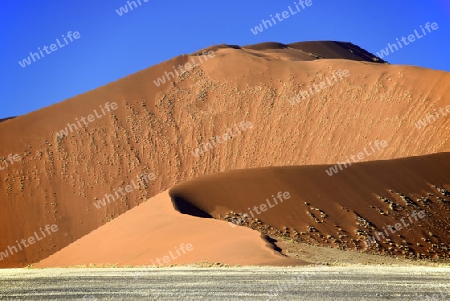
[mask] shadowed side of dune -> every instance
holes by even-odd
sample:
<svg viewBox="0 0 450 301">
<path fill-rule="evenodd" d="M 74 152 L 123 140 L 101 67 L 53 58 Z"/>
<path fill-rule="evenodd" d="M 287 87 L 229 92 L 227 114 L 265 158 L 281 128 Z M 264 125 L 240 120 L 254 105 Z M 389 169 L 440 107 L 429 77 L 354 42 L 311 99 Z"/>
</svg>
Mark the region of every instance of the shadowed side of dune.
<svg viewBox="0 0 450 301">
<path fill-rule="evenodd" d="M 199 178 L 179 184 L 170 190 L 171 194 L 179 196 L 188 195 L 192 206 L 199 207 L 216 218 L 224 219 L 237 225 L 253 228 L 272 237 L 283 236 L 299 241 L 316 245 L 333 247 L 345 250 L 352 249 L 412 258 L 449 258 L 450 208 L 450 152 L 431 155 L 391 160 L 356 163 L 331 176 L 325 172 L 333 166 L 327 165 L 287 167 L 275 167 L 233 171 Z"/>
<path fill-rule="evenodd" d="M 16 116 L 12 117 L 9 117 L 1 119 L 0 118 L 0 123 L 1 123 L 8 120 L 16 118 Z"/>
<path fill-rule="evenodd" d="M 330 41 L 322 41 L 319 43 L 313 41 L 309 42 L 300 42 L 289 44 L 288 46 L 302 51 L 311 53 L 316 54 L 318 58 L 337 59 L 343 58 L 351 60 L 355 60 L 371 62 L 378 63 L 387 63 L 387 62 L 373 54 L 363 49 L 358 46 L 351 43 L 346 42 Z"/>
<path fill-rule="evenodd" d="M 201 55 L 205 53 L 209 53 L 211 51 L 215 52 L 221 49 L 242 49 L 241 46 L 237 45 L 219 44 L 221 45 L 216 45 L 208 47 L 204 49 L 199 50 L 193 53 L 189 54 L 191 56 L 197 55 Z"/>
<path fill-rule="evenodd" d="M 276 245 L 277 240 L 267 235 L 262 235 L 262 237 L 274 251 L 281 252 L 283 250 Z"/>
<path fill-rule="evenodd" d="M 265 43 L 260 43 L 252 45 L 244 46 L 243 45 L 243 49 L 262 50 L 263 50 L 284 49 L 288 47 L 287 45 L 281 43 L 275 42 L 263 42 Z"/>
<path fill-rule="evenodd" d="M 182 196 L 174 194 L 175 195 L 170 195 L 174 209 L 183 214 L 187 214 L 193 216 L 205 218 L 212 218 L 212 216 L 198 208 L 194 205 L 186 198 Z"/>
</svg>

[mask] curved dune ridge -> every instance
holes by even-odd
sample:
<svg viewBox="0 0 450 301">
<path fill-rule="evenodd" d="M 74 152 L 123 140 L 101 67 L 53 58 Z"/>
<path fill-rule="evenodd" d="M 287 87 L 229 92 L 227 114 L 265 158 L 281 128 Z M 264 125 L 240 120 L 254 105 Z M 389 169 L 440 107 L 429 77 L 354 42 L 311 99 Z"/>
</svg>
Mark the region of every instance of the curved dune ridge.
<svg viewBox="0 0 450 301">
<path fill-rule="evenodd" d="M 377 253 L 413 258 L 449 258 L 450 232 L 450 187 L 449 182 L 450 152 L 431 155 L 391 160 L 363 162 L 352 165 L 350 169 L 330 177 L 324 172 L 330 165 L 270 167 L 256 169 L 231 171 L 202 177 L 179 184 L 169 191 L 176 208 L 195 208 L 214 217 L 254 229 L 271 236 L 283 237 L 315 245 L 338 248 L 342 250 L 361 250 Z"/>
<path fill-rule="evenodd" d="M 204 49 L 190 55 L 182 55 L 104 86 L 35 112 L 0 123 L 0 157 L 18 153 L 21 159 L 0 170 L 0 252 L 16 244 L 16 240 L 26 239 L 45 225 L 58 225 L 58 231 L 1 260 L 0 267 L 19 267 L 42 260 L 74 242 L 134 207 L 184 181 L 231 170 L 280 166 L 309 169 L 309 166 L 353 162 L 351 166 L 331 176 L 326 175 L 325 166 L 313 167 L 323 171 L 322 195 L 332 193 L 325 181 L 341 181 L 355 174 L 360 162 L 395 159 L 450 152 L 449 117 L 441 115 L 426 116 L 450 105 L 450 75 L 446 72 L 415 67 L 384 64 L 369 53 L 350 43 L 324 41 L 296 43 L 288 45 L 269 43 L 243 47 L 222 45 L 210 47 L 207 51 L 214 51 L 214 57 L 202 56 Z M 371 193 L 380 194 L 390 188 L 401 193 L 437 193 L 429 185 L 437 185 L 443 189 L 449 190 L 449 172 L 434 163 L 436 177 L 417 179 L 424 191 L 411 186 L 395 188 L 379 187 Z M 94 203 L 151 173 L 155 178 L 97 209 Z M 193 60 L 199 64 L 193 70 L 177 75 L 163 83 L 156 81 L 175 67 Z M 352 212 L 357 212 L 380 227 L 383 221 L 369 215 L 372 211 L 348 203 L 349 213 L 341 216 L 345 223 L 350 223 Z M 59 137 L 58 132 L 95 111 L 102 116 Z M 354 186 L 347 184 L 349 195 L 369 197 L 370 184 L 353 180 Z M 240 211 L 230 199 L 221 210 L 204 211 L 216 218 L 227 211 Z M 255 262 L 278 261 L 271 252 L 260 249 Z M 333 219 L 342 214 L 337 201 L 330 197 L 328 202 L 336 202 L 332 211 L 322 208 Z M 296 227 L 305 226 L 270 220 L 270 227 Z M 231 139 L 218 143 L 211 137 L 224 135 L 230 132 L 234 133 Z M 265 243 L 257 232 L 252 239 L 255 250 Z M 334 77 L 338 80 L 317 90 L 313 87 Z M 249 229 L 233 228 L 236 240 Z M 262 196 L 256 193 L 246 204 L 257 203 Z M 117 109 L 107 112 L 106 103 L 117 103 Z M 363 194 L 351 191 L 359 185 L 366 187 Z M 302 99 L 298 95 L 309 90 L 312 94 Z M 157 253 L 145 249 L 149 259 Z M 186 204 L 196 204 L 198 195 Z M 382 251 L 385 246 L 375 247 L 373 251 Z M 432 199 L 434 207 L 441 203 L 436 199 Z M 329 228 L 318 228 L 325 234 Z M 396 195 L 383 195 L 390 200 Z M 298 214 L 307 214 L 304 207 Z M 302 202 L 306 194 L 297 199 Z M 436 218 L 443 223 L 442 216 Z"/>
<path fill-rule="evenodd" d="M 261 236 L 258 232 L 243 228 L 236 229 L 223 222 L 212 219 L 205 220 L 187 215 L 181 215 L 173 209 L 168 192 L 166 191 L 150 199 L 138 207 L 132 209 L 115 220 L 83 237 L 67 247 L 36 264 L 35 267 L 70 267 L 82 265 L 108 265 L 163 266 L 206 262 L 211 263 L 224 263 L 232 265 L 302 265 L 306 262 L 286 258 L 275 251 L 273 246 L 269 240 Z"/>
<path fill-rule="evenodd" d="M 160 194 L 35 265 L 37 267 L 71 266 L 91 264 L 98 265 L 160 265 L 156 259 L 168 256 L 166 265 L 202 262 L 217 262 L 235 265 L 301 265 L 305 262 L 284 257 L 274 252 L 270 243 L 268 248 L 258 236 L 256 231 L 245 231 L 247 226 L 268 236 L 343 250 L 360 250 L 370 253 L 424 259 L 449 258 L 450 230 L 450 195 L 448 177 L 450 166 L 450 152 L 431 155 L 400 159 L 359 163 L 352 166 L 352 170 L 330 178 L 324 171 L 329 165 L 274 167 L 231 171 L 197 178 L 177 185 L 168 192 Z M 184 241 L 193 244 L 191 253 L 178 256 L 175 251 Z M 227 220 L 231 224 L 223 223 L 212 218 Z M 399 226 L 398 231 L 388 226 Z M 179 216 L 173 207 L 184 215 Z"/>
<path fill-rule="evenodd" d="M 310 61 L 318 59 L 346 59 L 350 60 L 383 63 L 388 63 L 356 45 L 350 43 L 331 41 L 322 41 L 320 42 L 312 41 L 310 42 L 300 42 L 289 44 L 285 44 L 274 42 L 259 43 L 259 44 L 245 46 L 241 47 L 237 45 L 227 45 L 225 44 L 212 46 L 193 53 L 192 55 L 197 55 L 201 54 L 205 51 L 216 51 L 220 49 L 240 49 L 247 53 L 252 53 L 251 50 L 263 51 L 267 52 L 272 51 L 283 50 L 279 53 L 283 56 L 289 55 L 292 59 L 306 61 Z"/>
</svg>

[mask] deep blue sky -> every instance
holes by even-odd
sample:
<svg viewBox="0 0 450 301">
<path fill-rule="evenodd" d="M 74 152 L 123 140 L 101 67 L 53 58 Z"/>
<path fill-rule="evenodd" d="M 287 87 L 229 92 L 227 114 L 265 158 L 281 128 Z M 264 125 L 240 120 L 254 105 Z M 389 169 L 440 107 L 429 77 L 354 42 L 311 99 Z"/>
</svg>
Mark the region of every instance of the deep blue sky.
<svg viewBox="0 0 450 301">
<path fill-rule="evenodd" d="M 0 12 L 0 104 L 0 118 L 24 114 L 96 88 L 183 53 L 190 53 L 208 46 L 222 43 L 244 45 L 270 41 L 286 43 L 314 40 L 330 40 L 349 41 L 375 54 L 397 38 L 411 34 L 427 22 L 438 22 L 439 29 L 384 58 L 391 63 L 421 66 L 429 68 L 450 71 L 450 0 L 406 1 L 379 0 L 375 1 L 343 0 L 312 0 L 313 5 L 257 35 L 249 30 L 272 14 L 281 13 L 298 0 L 243 0 L 209 1 L 202 0 L 174 1 L 140 0 L 142 5 L 122 16 L 116 14 L 116 9 L 127 4 L 126 0 L 91 1 L 55 0 L 16 0 L 3 2 Z M 45 45 L 49 46 L 69 31 L 78 31 L 82 37 L 23 68 L 17 63 Z"/>
</svg>

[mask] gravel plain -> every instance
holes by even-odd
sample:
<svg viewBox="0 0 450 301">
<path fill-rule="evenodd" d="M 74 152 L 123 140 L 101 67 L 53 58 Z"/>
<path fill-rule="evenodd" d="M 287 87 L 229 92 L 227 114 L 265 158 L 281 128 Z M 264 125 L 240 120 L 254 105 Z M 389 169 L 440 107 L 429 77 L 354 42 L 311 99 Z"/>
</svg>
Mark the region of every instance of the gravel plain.
<svg viewBox="0 0 450 301">
<path fill-rule="evenodd" d="M 89 269 L 85 268 L 45 269 L 8 269 L 0 270 L 0 300 L 175 300 L 328 300 L 450 300 L 450 268 L 442 267 L 413 267 L 355 266 L 347 267 L 311 266 L 309 267 L 281 268 L 275 267 L 209 268 L 185 267 L 159 268 L 101 268 Z"/>
</svg>

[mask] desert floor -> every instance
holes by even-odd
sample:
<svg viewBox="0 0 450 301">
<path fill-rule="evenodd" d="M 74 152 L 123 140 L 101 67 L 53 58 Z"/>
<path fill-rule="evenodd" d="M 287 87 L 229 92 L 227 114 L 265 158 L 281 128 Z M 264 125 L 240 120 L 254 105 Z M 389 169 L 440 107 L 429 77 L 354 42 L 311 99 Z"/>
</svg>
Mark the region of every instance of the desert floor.
<svg viewBox="0 0 450 301">
<path fill-rule="evenodd" d="M 133 300 L 145 298 L 147 300 L 448 300 L 450 293 L 450 268 L 437 267 L 363 266 L 354 265 L 345 267 L 314 266 L 289 268 L 261 267 L 220 268 L 180 267 L 148 269 L 144 268 L 130 268 L 120 269 L 114 268 L 80 269 L 67 268 L 63 269 L 8 269 L 0 270 L 0 300 Z"/>
</svg>

